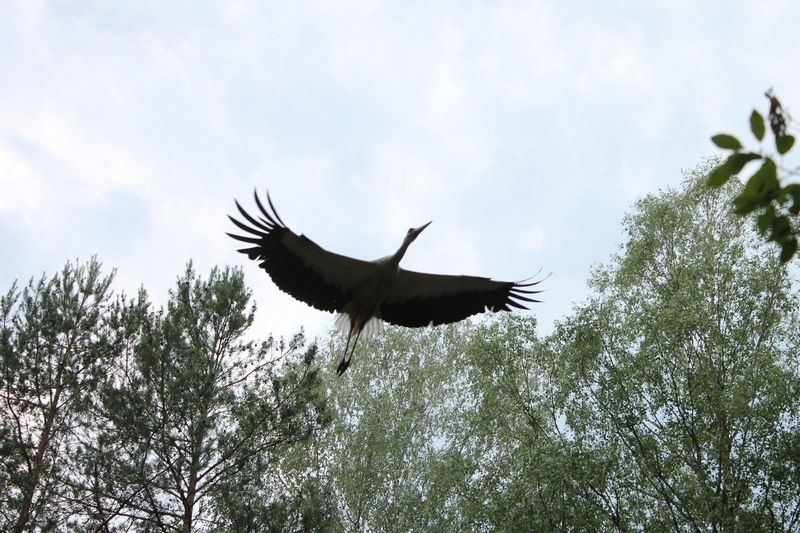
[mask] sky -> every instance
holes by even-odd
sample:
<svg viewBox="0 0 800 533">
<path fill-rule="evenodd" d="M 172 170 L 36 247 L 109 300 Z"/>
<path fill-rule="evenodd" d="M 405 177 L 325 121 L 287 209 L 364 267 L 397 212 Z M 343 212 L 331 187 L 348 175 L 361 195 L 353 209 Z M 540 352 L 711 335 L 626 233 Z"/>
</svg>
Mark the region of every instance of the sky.
<svg viewBox="0 0 800 533">
<path fill-rule="evenodd" d="M 790 111 L 800 108 L 800 4 L 796 0 L 751 2 L 641 1 L 596 2 L 476 1 L 187 2 L 13 1 L 0 2 L 0 290 L 96 255 L 108 272 L 116 268 L 115 290 L 133 295 L 141 285 L 160 306 L 190 258 L 203 276 L 215 265 L 241 265 L 258 304 L 256 333 L 325 335 L 335 319 L 279 292 L 264 272 L 236 250 L 238 244 L 227 236 L 235 199 L 253 209 L 252 191 L 270 194 L 280 216 L 293 229 L 332 251 L 368 260 L 393 253 L 409 228 L 434 220 L 405 255 L 403 267 L 427 272 L 480 275 L 508 281 L 544 275 L 542 301 L 531 310 L 545 333 L 589 294 L 586 283 L 594 266 L 607 262 L 625 240 L 621 221 L 637 198 L 680 183 L 684 173 L 716 153 L 708 137 L 725 130 L 746 138 L 750 109 L 766 110 L 765 90 L 772 87 Z"/>
</svg>

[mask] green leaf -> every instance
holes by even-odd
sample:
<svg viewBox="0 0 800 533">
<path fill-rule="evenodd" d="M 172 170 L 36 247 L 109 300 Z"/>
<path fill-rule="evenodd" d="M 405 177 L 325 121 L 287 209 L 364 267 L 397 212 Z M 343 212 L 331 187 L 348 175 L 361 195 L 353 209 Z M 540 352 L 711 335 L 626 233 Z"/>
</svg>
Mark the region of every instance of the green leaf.
<svg viewBox="0 0 800 533">
<path fill-rule="evenodd" d="M 762 235 L 766 235 L 768 230 L 772 224 L 776 216 L 776 212 L 773 206 L 769 206 L 763 213 L 758 216 L 757 221 L 757 226 L 759 231 Z"/>
<path fill-rule="evenodd" d="M 756 195 L 760 200 L 768 203 L 773 198 L 777 197 L 780 189 L 777 174 L 777 168 L 774 162 L 771 158 L 766 158 L 761 167 L 750 177 L 743 192 L 744 193 Z"/>
<path fill-rule="evenodd" d="M 791 135 L 787 134 L 781 136 L 776 139 L 776 147 L 780 155 L 782 155 L 789 151 L 792 147 L 795 141 L 795 137 Z"/>
<path fill-rule="evenodd" d="M 793 215 L 797 216 L 800 212 L 800 184 L 790 184 L 784 187 L 782 193 L 787 196 L 790 196 L 792 200 L 792 204 L 789 208 L 789 212 Z"/>
<path fill-rule="evenodd" d="M 786 185 L 783 189 L 786 193 L 790 195 L 796 200 L 800 201 L 800 184 L 796 183 Z"/>
<path fill-rule="evenodd" d="M 736 198 L 735 198 L 733 203 L 735 208 L 734 211 L 737 215 L 742 216 L 749 214 L 757 208 L 759 204 L 757 195 L 750 193 L 744 192 Z"/>
<path fill-rule="evenodd" d="M 762 158 L 761 155 L 754 153 L 735 153 L 730 156 L 725 164 L 729 166 L 733 174 L 738 174 L 748 162 Z"/>
<path fill-rule="evenodd" d="M 779 196 L 780 187 L 777 175 L 777 169 L 774 161 L 770 158 L 765 158 L 764 163 L 748 180 L 740 195 L 734 199 L 734 210 L 737 215 L 744 216 L 761 207 L 772 209 L 771 201 Z M 748 155 L 746 154 L 733 154 L 736 155 Z"/>
<path fill-rule="evenodd" d="M 782 244 L 788 238 L 792 238 L 792 230 L 790 221 L 786 215 L 781 215 L 776 217 L 772 223 L 772 231 L 769 239 Z"/>
<path fill-rule="evenodd" d="M 789 262 L 796 253 L 798 248 L 798 242 L 796 237 L 793 237 L 789 240 L 788 240 L 782 244 L 782 249 L 780 255 L 780 261 L 783 263 Z"/>
<path fill-rule="evenodd" d="M 742 149 L 743 147 L 739 140 L 735 137 L 731 135 L 727 134 L 717 134 L 711 138 L 713 143 L 720 148 L 732 150 L 736 151 Z"/>
<path fill-rule="evenodd" d="M 752 153 L 741 153 L 737 152 L 729 156 L 727 160 L 709 174 L 708 183 L 710 186 L 719 187 L 728 181 L 731 176 L 739 173 L 748 162 L 762 157 L 758 154 Z"/>
<path fill-rule="evenodd" d="M 763 116 L 757 111 L 753 110 L 750 117 L 750 124 L 751 130 L 755 137 L 760 141 L 763 139 L 766 130 Z"/>
<path fill-rule="evenodd" d="M 721 164 L 710 173 L 708 179 L 708 184 L 713 187 L 718 187 L 725 184 L 728 181 L 732 174 L 729 167 L 725 163 Z"/>
</svg>

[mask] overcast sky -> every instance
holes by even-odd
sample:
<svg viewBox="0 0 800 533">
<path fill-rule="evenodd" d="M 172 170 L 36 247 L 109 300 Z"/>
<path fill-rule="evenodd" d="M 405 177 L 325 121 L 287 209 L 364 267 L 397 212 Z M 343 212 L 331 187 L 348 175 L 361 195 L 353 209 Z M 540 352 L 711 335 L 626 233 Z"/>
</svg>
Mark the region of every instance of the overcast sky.
<svg viewBox="0 0 800 533">
<path fill-rule="evenodd" d="M 639 196 L 680 183 L 683 173 L 714 153 L 709 136 L 724 130 L 745 136 L 750 109 L 767 107 L 763 91 L 772 86 L 790 110 L 800 108 L 800 3 L 796 0 L 749 2 L 647 1 L 611 2 L 199 2 L 11 1 L 0 2 L 0 286 L 4 293 L 14 280 L 58 271 L 67 260 L 97 255 L 108 269 L 117 268 L 116 289 L 132 294 L 142 284 L 159 305 L 190 257 L 203 275 L 214 265 L 242 265 L 258 304 L 258 331 L 289 335 L 303 326 L 312 335 L 326 332 L 334 317 L 313 310 L 278 291 L 257 265 L 235 251 L 237 244 L 225 235 L 236 197 L 251 208 L 253 188 L 269 192 L 284 222 L 329 250 L 369 260 L 394 252 L 408 228 L 434 220 L 408 252 L 402 265 L 417 270 L 519 280 L 539 272 L 552 274 L 544 283 L 544 302 L 532 310 L 545 332 L 587 295 L 586 283 L 592 266 L 606 261 L 623 241 L 621 218 Z"/>
</svg>

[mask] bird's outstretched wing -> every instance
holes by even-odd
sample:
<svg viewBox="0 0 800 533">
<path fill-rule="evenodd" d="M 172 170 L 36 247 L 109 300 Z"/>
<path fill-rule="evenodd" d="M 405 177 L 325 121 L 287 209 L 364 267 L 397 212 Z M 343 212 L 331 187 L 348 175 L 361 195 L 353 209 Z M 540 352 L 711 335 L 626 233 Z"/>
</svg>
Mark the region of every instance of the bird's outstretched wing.
<svg viewBox="0 0 800 533">
<path fill-rule="evenodd" d="M 299 236 L 288 229 L 278 215 L 268 195 L 268 211 L 254 191 L 255 201 L 260 212 L 257 218 L 247 213 L 237 201 L 236 205 L 239 212 L 249 225 L 229 216 L 231 221 L 248 235 L 244 236 L 228 233 L 230 237 L 253 246 L 237 250 L 260 262 L 259 266 L 265 270 L 279 288 L 293 297 L 323 311 L 341 311 L 343 306 L 348 302 L 359 283 L 375 267 L 371 263 L 336 254 L 325 250 L 303 235 Z"/>
<path fill-rule="evenodd" d="M 488 310 L 494 312 L 504 310 L 509 312 L 512 308 L 527 309 L 524 302 L 533 303 L 540 302 L 529 296 L 542 291 L 532 289 L 539 281 L 507 282 L 497 281 L 482 277 L 429 274 L 405 270 L 401 269 L 391 293 L 380 309 L 382 319 L 390 323 L 407 327 L 418 327 L 456 322 L 478 313 Z"/>
</svg>

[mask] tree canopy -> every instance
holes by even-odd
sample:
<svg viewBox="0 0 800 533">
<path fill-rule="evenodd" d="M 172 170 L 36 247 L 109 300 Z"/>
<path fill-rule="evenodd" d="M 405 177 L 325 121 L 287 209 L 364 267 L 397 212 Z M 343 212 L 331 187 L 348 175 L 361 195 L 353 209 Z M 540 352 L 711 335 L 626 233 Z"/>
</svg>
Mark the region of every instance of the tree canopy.
<svg viewBox="0 0 800 533">
<path fill-rule="evenodd" d="M 132 299 L 112 293 L 113 274 L 103 274 L 99 262 L 68 263 L 59 275 L 34 280 L 20 290 L 15 283 L 1 300 L 0 529 L 22 531 L 519 531 L 560 530 L 791 531 L 800 529 L 800 320 L 795 279 L 748 222 L 729 208 L 744 190 L 735 179 L 715 189 L 704 185 L 717 166 L 711 161 L 688 173 L 681 187 L 639 199 L 623 222 L 626 240 L 610 260 L 596 267 L 589 282 L 593 294 L 542 336 L 534 318 L 512 314 L 436 328 L 390 328 L 355 351 L 358 363 L 341 379 L 333 372 L 344 342 L 334 334 L 308 345 L 302 334 L 281 340 L 251 329 L 255 309 L 240 269 L 215 268 L 202 278 L 190 263 L 178 278 L 165 308 L 154 308 L 143 290 Z"/>
</svg>

